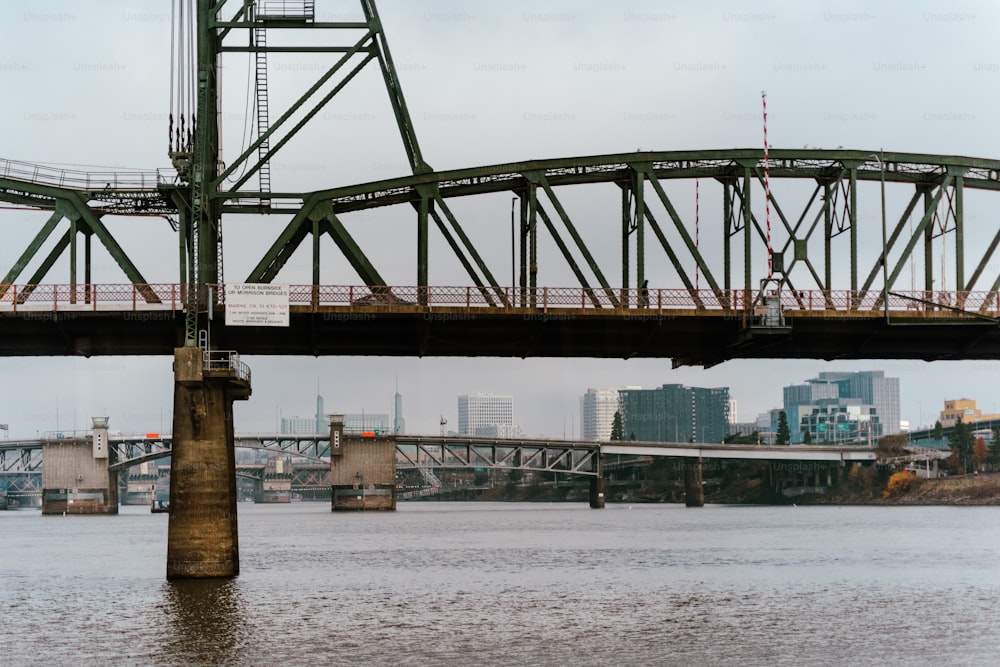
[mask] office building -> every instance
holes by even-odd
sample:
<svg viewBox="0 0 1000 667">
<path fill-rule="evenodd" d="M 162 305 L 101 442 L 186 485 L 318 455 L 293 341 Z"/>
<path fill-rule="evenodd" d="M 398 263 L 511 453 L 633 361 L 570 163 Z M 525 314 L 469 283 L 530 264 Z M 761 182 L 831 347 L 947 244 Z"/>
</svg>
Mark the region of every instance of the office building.
<svg viewBox="0 0 1000 667">
<path fill-rule="evenodd" d="M 729 389 L 689 387 L 675 384 L 666 384 L 657 389 L 624 389 L 619 392 L 625 439 L 655 442 L 702 442 L 721 443 L 729 431 Z"/>
<path fill-rule="evenodd" d="M 405 420 L 403 416 L 402 399 L 401 394 L 397 391 L 394 395 L 394 407 L 393 430 L 395 434 L 405 434 Z"/>
<path fill-rule="evenodd" d="M 458 434 L 463 436 L 508 438 L 518 436 L 521 430 L 513 423 L 513 397 L 509 395 L 502 395 L 487 393 L 460 395 L 458 399 Z"/>
<path fill-rule="evenodd" d="M 939 421 L 943 427 L 953 427 L 960 418 L 964 424 L 969 424 L 981 421 L 996 421 L 1000 420 L 1000 415 L 994 414 L 984 414 L 981 410 L 977 408 L 976 400 L 964 399 L 945 400 L 944 409 L 940 412 Z"/>
<path fill-rule="evenodd" d="M 317 395 L 316 400 L 316 414 L 310 418 L 293 417 L 280 419 L 280 433 L 285 434 L 294 434 L 309 435 L 329 433 L 329 424 L 328 419 L 324 413 L 324 400 L 321 395 Z"/>
<path fill-rule="evenodd" d="M 900 432 L 899 378 L 886 378 L 883 371 L 862 371 L 858 372 L 824 372 L 800 385 L 786 386 L 783 391 L 784 407 L 791 434 L 792 443 L 802 443 L 808 430 L 811 443 L 846 442 L 852 438 L 866 440 Z M 776 421 L 772 419 L 772 430 L 776 430 Z"/>
<path fill-rule="evenodd" d="M 586 394 L 581 397 L 581 435 L 583 440 L 594 441 L 610 441 L 615 412 L 619 412 L 620 406 L 619 389 L 597 388 L 588 388 Z M 640 387 L 627 387 L 627 389 L 640 389 Z"/>
</svg>

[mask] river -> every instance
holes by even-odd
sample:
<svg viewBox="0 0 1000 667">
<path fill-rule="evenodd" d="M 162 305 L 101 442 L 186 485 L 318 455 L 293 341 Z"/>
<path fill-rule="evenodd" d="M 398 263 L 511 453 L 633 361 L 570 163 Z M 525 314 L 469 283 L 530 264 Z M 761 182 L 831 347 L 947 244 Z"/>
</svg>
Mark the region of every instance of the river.
<svg viewBox="0 0 1000 667">
<path fill-rule="evenodd" d="M 474 503 L 402 503 L 396 513 L 331 513 L 325 503 L 239 506 L 241 574 L 232 580 L 173 582 L 165 581 L 167 518 L 140 507 L 123 507 L 119 516 L 44 516 L 32 508 L 0 512 L 0 655 L 8 665 L 664 665 L 996 665 L 1000 656 L 1000 507 L 778 507 L 615 505 L 593 511 L 584 504 Z"/>
</svg>

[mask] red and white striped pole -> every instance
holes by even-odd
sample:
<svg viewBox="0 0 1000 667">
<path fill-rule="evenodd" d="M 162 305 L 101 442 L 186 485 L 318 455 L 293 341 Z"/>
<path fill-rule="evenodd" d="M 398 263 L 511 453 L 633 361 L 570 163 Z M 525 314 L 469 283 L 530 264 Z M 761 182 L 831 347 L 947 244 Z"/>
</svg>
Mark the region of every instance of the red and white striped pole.
<svg viewBox="0 0 1000 667">
<path fill-rule="evenodd" d="M 767 114 L 766 91 L 761 91 L 763 110 L 764 163 L 765 212 L 767 253 L 768 273 L 768 280 L 772 275 L 772 258 L 771 235 L 770 212 L 769 171 L 768 143 L 767 132 Z"/>
</svg>

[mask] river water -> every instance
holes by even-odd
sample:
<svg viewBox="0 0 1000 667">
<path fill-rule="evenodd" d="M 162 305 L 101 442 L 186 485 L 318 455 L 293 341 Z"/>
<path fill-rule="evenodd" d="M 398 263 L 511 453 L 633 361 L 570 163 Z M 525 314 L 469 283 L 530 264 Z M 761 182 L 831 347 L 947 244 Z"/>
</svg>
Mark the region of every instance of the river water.
<svg viewBox="0 0 1000 667">
<path fill-rule="evenodd" d="M 123 507 L 119 516 L 44 516 L 31 509 L 0 512 L 0 654 L 7 665 L 846 665 L 997 665 L 1000 657 L 1000 508 L 910 507 L 774 507 L 615 505 L 595 511 L 582 504 L 477 503 L 402 503 L 396 513 L 332 514 L 325 503 L 239 506 L 241 574 L 233 580 L 174 582 L 165 581 L 167 518 L 141 507 Z"/>
</svg>

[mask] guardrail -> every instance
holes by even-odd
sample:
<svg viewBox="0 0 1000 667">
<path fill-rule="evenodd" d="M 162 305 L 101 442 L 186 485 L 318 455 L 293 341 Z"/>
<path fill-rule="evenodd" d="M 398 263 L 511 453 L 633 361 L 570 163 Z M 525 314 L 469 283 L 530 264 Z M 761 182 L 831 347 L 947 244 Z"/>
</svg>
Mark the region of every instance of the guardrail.
<svg viewBox="0 0 1000 667">
<path fill-rule="evenodd" d="M 219 371 L 221 370 L 233 372 L 238 378 L 249 383 L 251 378 L 251 374 L 249 366 L 240 360 L 238 352 L 230 350 L 206 350 L 203 354 L 203 366 L 206 371 Z"/>
<path fill-rule="evenodd" d="M 390 286 L 289 285 L 289 306 L 317 310 L 322 307 L 341 307 L 364 312 L 448 309 L 476 310 L 483 309 L 546 312 L 555 309 L 576 309 L 645 315 L 684 310 L 734 313 L 749 316 L 763 310 L 763 297 L 779 296 L 782 314 L 843 312 L 876 317 L 884 309 L 880 290 L 861 293 L 844 290 L 784 290 L 780 292 L 752 290 L 712 290 L 618 288 L 540 287 L 533 290 L 516 287 L 434 286 L 428 287 Z M 186 300 L 186 285 L 160 284 L 0 284 L 0 312 L 107 311 L 183 311 Z M 1000 317 L 1000 298 L 997 291 L 932 292 L 920 291 L 890 291 L 887 308 L 898 315 L 937 317 L 944 315 Z M 225 285 L 212 285 L 221 305 L 225 303 Z"/>
<path fill-rule="evenodd" d="M 91 171 L 64 169 L 56 167 L 4 159 L 0 159 L 0 178 L 5 178 L 75 190 L 94 192 L 99 191 L 133 191 L 156 190 L 159 185 L 173 182 L 176 177 L 176 171 L 172 169 L 105 171 Z"/>
<path fill-rule="evenodd" d="M 138 311 L 143 310 L 158 310 L 177 311 L 182 310 L 186 295 L 186 286 L 171 283 L 151 284 L 0 284 L 0 310 L 46 312 L 76 310 Z"/>
</svg>

